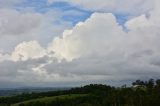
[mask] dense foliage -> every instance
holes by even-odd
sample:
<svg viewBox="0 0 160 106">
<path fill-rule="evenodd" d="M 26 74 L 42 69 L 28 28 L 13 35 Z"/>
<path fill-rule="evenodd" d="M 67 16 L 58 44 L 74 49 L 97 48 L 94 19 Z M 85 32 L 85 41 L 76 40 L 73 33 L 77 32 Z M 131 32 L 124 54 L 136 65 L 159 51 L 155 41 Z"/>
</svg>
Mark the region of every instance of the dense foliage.
<svg viewBox="0 0 160 106">
<path fill-rule="evenodd" d="M 128 87 L 124 86 L 122 87 L 118 87 L 118 88 L 100 84 L 93 84 L 82 87 L 70 89 L 70 90 L 47 92 L 43 93 L 39 93 L 25 94 L 9 97 L 1 97 L 0 100 L 0 106 L 9 106 L 12 104 L 19 103 L 13 106 L 160 106 L 160 80 L 153 81 L 155 80 L 151 79 L 148 81 L 144 81 L 138 80 L 132 83 L 133 87 Z M 50 99 L 49 101 L 42 99 L 46 97 L 55 97 L 54 99 Z M 27 100 L 31 100 L 27 102 L 22 102 Z M 73 96 L 74 94 L 78 95 L 80 96 Z M 67 97 L 63 96 L 65 95 L 69 95 Z"/>
</svg>

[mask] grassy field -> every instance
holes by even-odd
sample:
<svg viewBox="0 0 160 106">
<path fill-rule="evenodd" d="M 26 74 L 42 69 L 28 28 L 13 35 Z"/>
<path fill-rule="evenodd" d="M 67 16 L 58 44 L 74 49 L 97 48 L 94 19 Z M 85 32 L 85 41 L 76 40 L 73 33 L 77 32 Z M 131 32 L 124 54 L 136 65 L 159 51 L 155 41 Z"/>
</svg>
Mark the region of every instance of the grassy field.
<svg viewBox="0 0 160 106">
<path fill-rule="evenodd" d="M 40 102 L 47 103 L 52 101 L 56 101 L 57 99 L 61 100 L 66 99 L 70 100 L 68 99 L 72 99 L 80 97 L 84 97 L 88 95 L 89 94 L 73 94 L 69 95 L 63 95 L 50 97 L 46 97 L 35 99 L 30 100 L 18 103 L 11 105 L 12 106 L 19 106 L 19 104 L 23 104 L 21 103 L 26 104 L 33 102 Z"/>
</svg>

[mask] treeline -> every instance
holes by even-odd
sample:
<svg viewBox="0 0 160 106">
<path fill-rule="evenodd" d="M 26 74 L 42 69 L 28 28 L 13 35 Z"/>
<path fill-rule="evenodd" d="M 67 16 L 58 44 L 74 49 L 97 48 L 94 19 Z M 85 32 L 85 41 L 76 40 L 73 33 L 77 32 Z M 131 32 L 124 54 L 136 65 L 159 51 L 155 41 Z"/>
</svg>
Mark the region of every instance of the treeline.
<svg viewBox="0 0 160 106">
<path fill-rule="evenodd" d="M 42 102 L 40 101 L 32 102 L 25 104 L 22 103 L 18 105 L 21 106 L 160 106 L 160 80 L 155 80 L 151 79 L 147 81 L 144 81 L 138 80 L 132 83 L 133 86 L 131 87 L 126 87 L 125 85 L 121 87 L 113 87 L 105 85 L 99 84 L 92 84 L 82 87 L 77 88 L 73 88 L 69 90 L 60 91 L 56 91 L 50 92 L 40 93 L 24 94 L 11 97 L 1 97 L 0 100 L 0 104 L 4 104 L 8 106 L 9 106 L 12 104 L 20 102 L 37 98 L 49 97 L 61 95 L 78 94 L 88 94 L 87 96 L 83 97 L 74 98 L 70 99 L 57 99 L 53 101 L 49 102 Z"/>
</svg>

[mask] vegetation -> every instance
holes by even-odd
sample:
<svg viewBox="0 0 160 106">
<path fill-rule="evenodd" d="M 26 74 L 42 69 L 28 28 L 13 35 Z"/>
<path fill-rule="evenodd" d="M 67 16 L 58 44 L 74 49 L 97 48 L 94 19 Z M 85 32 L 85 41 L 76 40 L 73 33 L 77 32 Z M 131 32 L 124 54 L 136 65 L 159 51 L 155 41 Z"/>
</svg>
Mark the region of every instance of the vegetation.
<svg viewBox="0 0 160 106">
<path fill-rule="evenodd" d="M 66 101 L 70 100 L 77 99 L 80 97 L 84 97 L 88 95 L 84 94 L 73 94 L 71 95 L 63 95 L 59 96 L 47 97 L 35 99 L 30 100 L 15 104 L 11 105 L 13 106 L 17 106 L 21 105 L 19 106 L 26 104 L 24 105 L 28 105 L 32 103 L 37 104 L 36 106 L 39 106 L 40 104 L 44 104 L 44 103 L 48 105 L 52 103 L 53 105 L 53 101 L 55 103 L 58 101 L 65 101 L 66 99 Z"/>
<path fill-rule="evenodd" d="M 68 90 L 60 91 L 56 91 L 40 93 L 24 94 L 15 96 L 7 97 L 0 97 L 0 106 L 160 106 L 160 80 L 153 81 L 155 80 L 151 79 L 147 81 L 144 81 L 138 80 L 132 83 L 133 87 L 129 87 L 123 86 L 118 88 L 100 84 L 91 84 L 83 87 L 75 88 Z"/>
</svg>

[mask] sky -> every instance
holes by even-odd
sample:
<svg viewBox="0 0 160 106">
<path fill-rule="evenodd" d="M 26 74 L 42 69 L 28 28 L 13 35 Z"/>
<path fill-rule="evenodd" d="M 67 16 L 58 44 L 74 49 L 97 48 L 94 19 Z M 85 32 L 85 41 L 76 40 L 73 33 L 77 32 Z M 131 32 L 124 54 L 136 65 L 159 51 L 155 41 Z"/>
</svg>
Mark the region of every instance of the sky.
<svg viewBox="0 0 160 106">
<path fill-rule="evenodd" d="M 123 84 L 128 84 L 137 79 L 146 80 L 152 78 L 156 79 L 160 77 L 160 30 L 160 1 L 158 0 L 83 0 L 0 0 L 0 88 L 17 87 L 34 87 L 81 86 L 86 84 L 95 83 L 109 84 L 111 85 L 120 86 Z"/>
</svg>

